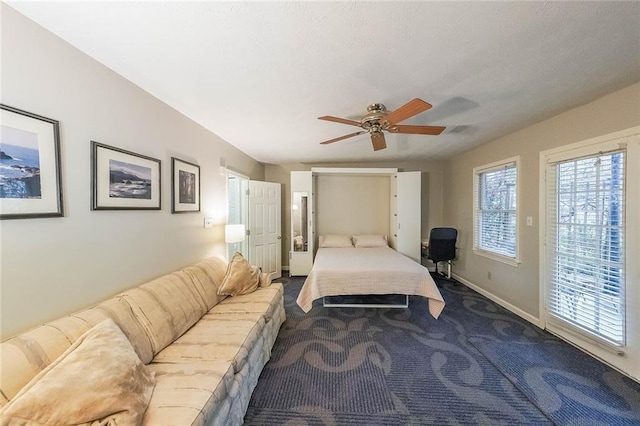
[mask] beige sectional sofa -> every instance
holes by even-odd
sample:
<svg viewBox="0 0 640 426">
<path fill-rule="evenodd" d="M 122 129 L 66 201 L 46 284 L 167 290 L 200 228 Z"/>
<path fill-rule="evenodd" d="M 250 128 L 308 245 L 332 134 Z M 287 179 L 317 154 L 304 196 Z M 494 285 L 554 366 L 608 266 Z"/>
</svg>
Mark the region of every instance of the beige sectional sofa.
<svg viewBox="0 0 640 426">
<path fill-rule="evenodd" d="M 252 391 L 265 364 L 269 360 L 272 346 L 285 319 L 282 284 L 272 283 L 267 274 L 260 274 L 260 287 L 251 293 L 237 296 L 219 296 L 218 291 L 227 271 L 227 261 L 216 258 L 210 258 L 117 295 L 95 306 L 50 322 L 16 336 L 0 344 L 0 408 L 0 424 L 15 424 L 1 414 L 23 396 L 25 386 L 36 377 L 50 372 L 53 361 L 75 350 L 74 342 L 110 319 L 118 326 L 139 358 L 144 371 L 152 371 L 153 391 L 137 421 L 147 425 L 242 425 Z M 98 369 L 111 356 L 107 355 L 92 356 L 90 370 Z M 72 371 L 62 374 L 71 376 L 71 385 L 60 386 L 60 394 L 82 381 Z M 54 398 L 57 392 L 48 390 L 45 398 Z"/>
</svg>

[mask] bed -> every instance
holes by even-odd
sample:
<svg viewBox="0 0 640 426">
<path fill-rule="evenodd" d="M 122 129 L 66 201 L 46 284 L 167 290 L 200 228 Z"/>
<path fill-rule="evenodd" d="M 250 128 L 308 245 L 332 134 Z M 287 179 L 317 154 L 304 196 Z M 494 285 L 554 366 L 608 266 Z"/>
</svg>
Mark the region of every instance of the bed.
<svg viewBox="0 0 640 426">
<path fill-rule="evenodd" d="M 395 294 L 420 296 L 428 298 L 429 312 L 436 319 L 444 308 L 445 303 L 434 281 L 425 267 L 387 246 L 373 247 L 361 247 L 347 246 L 345 247 L 327 247 L 318 249 L 312 269 L 305 281 L 296 302 L 305 313 L 310 311 L 314 300 L 330 296 Z"/>
</svg>

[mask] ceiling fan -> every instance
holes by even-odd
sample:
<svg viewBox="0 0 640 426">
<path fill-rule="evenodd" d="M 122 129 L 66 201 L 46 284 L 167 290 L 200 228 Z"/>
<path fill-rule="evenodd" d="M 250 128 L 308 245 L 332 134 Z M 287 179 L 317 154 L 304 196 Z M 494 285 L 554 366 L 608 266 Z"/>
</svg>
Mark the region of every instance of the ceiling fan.
<svg viewBox="0 0 640 426">
<path fill-rule="evenodd" d="M 427 110 L 433 106 L 419 98 L 415 98 L 394 111 L 387 111 L 385 105 L 378 103 L 371 104 L 367 108 L 367 113 L 359 121 L 355 121 L 331 116 L 326 116 L 318 117 L 318 119 L 361 127 L 364 130 L 322 142 L 320 144 L 329 144 L 365 133 L 370 133 L 374 151 L 382 150 L 386 148 L 386 142 L 383 131 L 387 131 L 392 133 L 434 135 L 438 135 L 444 131 L 445 127 L 441 126 L 407 125 L 396 124 Z"/>
</svg>

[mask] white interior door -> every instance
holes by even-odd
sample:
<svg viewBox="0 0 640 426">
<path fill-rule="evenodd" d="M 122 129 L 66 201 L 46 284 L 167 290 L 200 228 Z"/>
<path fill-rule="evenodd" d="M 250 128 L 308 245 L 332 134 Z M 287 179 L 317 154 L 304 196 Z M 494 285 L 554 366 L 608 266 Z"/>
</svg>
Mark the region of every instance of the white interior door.
<svg viewBox="0 0 640 426">
<path fill-rule="evenodd" d="M 256 181 L 249 181 L 249 260 L 252 264 L 260 267 L 262 271 L 270 273 L 273 279 L 282 277 L 281 244 L 281 184 L 277 183 Z"/>
<path fill-rule="evenodd" d="M 405 255 L 420 263 L 421 255 L 421 172 L 398 172 L 396 182 L 396 209 L 397 213 L 396 224 L 396 250 Z"/>
</svg>

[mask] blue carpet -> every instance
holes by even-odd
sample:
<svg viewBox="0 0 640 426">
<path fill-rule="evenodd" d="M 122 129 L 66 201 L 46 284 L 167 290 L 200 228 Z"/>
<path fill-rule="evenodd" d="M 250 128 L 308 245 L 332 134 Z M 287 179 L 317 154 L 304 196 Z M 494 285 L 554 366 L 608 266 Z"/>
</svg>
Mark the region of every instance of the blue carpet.
<svg viewBox="0 0 640 426">
<path fill-rule="evenodd" d="M 292 331 L 279 336 L 279 343 L 272 353 L 272 360 L 259 379 L 270 384 L 268 393 L 258 392 L 252 402 L 257 406 L 280 409 L 292 409 L 303 406 L 307 407 L 320 406 L 332 412 L 373 414 L 393 411 L 392 397 L 387 387 L 377 345 L 367 332 L 347 332 L 335 333 L 331 336 L 305 331 Z M 360 398 L 365 393 L 368 398 Z"/>
<path fill-rule="evenodd" d="M 563 342 L 550 339 L 540 343 L 487 341 L 473 343 L 480 351 L 498 370 L 512 381 L 519 390 L 557 424 L 594 424 L 617 425 L 640 425 L 640 386 L 630 379 L 587 357 L 579 350 Z"/>
<path fill-rule="evenodd" d="M 439 282 L 440 289 L 447 304 L 438 321 L 430 316 L 426 299 L 411 296 L 409 309 L 323 308 L 321 301 L 316 301 L 312 310 L 306 314 L 294 303 L 304 278 L 284 278 L 287 317 L 274 346 L 271 359 L 264 369 L 251 399 L 245 421 L 246 425 L 468 425 L 542 425 L 551 424 L 574 425 L 638 424 L 640 386 L 588 356 L 532 325 L 464 286 L 449 282 Z M 599 372 L 592 377 L 577 378 L 579 371 Z M 539 368 L 554 368 L 560 373 L 539 372 Z"/>
</svg>

